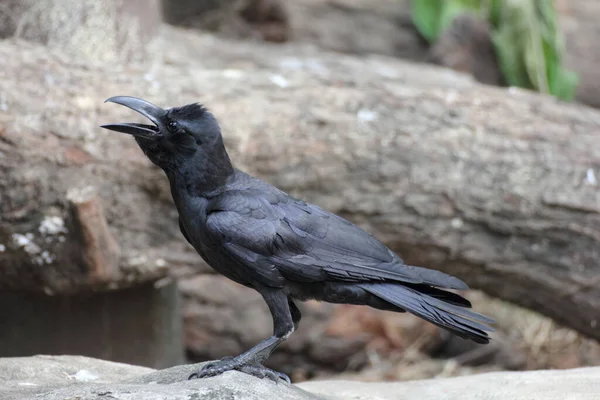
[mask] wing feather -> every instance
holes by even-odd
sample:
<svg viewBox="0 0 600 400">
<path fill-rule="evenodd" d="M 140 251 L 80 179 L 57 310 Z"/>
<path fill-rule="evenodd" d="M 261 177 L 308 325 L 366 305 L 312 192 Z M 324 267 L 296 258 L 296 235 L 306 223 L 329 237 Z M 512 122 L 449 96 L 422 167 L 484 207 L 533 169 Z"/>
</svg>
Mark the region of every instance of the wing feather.
<svg viewBox="0 0 600 400">
<path fill-rule="evenodd" d="M 234 258 L 256 272 L 257 279 L 268 285 L 281 285 L 284 278 L 292 281 L 307 282 L 338 281 L 343 282 L 363 282 L 392 281 L 413 284 L 425 284 L 442 288 L 467 289 L 466 284 L 458 279 L 438 271 L 405 265 L 402 260 L 377 239 L 352 223 L 318 207 L 293 198 L 269 185 L 270 191 L 264 189 L 229 191 L 214 199 L 210 205 L 207 220 L 207 227 L 215 235 L 220 235 L 225 249 Z"/>
</svg>

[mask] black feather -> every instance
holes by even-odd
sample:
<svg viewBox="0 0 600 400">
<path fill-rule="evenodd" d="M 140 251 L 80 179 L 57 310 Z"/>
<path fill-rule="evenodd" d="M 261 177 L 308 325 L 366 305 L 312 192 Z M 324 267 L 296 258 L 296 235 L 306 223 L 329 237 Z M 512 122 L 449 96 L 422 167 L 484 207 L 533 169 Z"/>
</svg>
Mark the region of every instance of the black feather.
<svg viewBox="0 0 600 400">
<path fill-rule="evenodd" d="M 195 104 L 164 110 L 144 100 L 119 95 L 108 100 L 136 110 L 150 119 L 156 125 L 124 124 L 104 125 L 108 129 L 133 134 L 138 144 L 151 161 L 164 170 L 169 180 L 174 201 L 179 213 L 180 230 L 202 258 L 219 273 L 243 285 L 256 289 L 267 303 L 274 320 L 274 335 L 242 356 L 216 362 L 219 371 L 239 369 L 240 365 L 251 365 L 253 370 L 263 373 L 259 365 L 298 325 L 301 316 L 292 299 L 315 299 L 338 303 L 363 304 L 379 309 L 410 312 L 460 336 L 487 344 L 493 320 L 469 310 L 471 303 L 459 295 L 443 289 L 466 290 L 468 286 L 459 279 L 436 270 L 406 265 L 402 259 L 369 233 L 348 221 L 319 207 L 294 198 L 271 185 L 234 168 L 225 149 L 219 125 L 213 115 L 202 105 Z"/>
<path fill-rule="evenodd" d="M 441 290 L 434 292 L 437 298 L 418 290 L 414 287 L 387 283 L 389 284 L 360 284 L 361 287 L 379 298 L 420 317 L 434 324 L 450 331 L 463 338 L 472 340 L 479 343 L 488 343 L 490 339 L 487 333 L 495 330 L 484 324 L 493 323 L 493 319 L 469 310 L 464 305 L 456 306 L 456 293 L 449 296 L 451 303 L 445 302 L 442 298 Z"/>
</svg>

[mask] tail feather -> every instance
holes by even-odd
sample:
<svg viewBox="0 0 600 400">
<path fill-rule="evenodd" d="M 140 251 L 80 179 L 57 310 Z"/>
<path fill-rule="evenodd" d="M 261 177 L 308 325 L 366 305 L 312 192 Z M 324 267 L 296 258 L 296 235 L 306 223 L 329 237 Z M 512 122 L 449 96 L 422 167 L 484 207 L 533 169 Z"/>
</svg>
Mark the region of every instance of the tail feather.
<svg viewBox="0 0 600 400">
<path fill-rule="evenodd" d="M 430 296 L 434 298 L 442 300 L 443 302 L 451 304 L 462 307 L 471 308 L 472 305 L 470 301 L 459 295 L 455 293 L 439 289 L 431 286 L 424 285 L 402 284 L 408 287 L 413 288 L 419 292 Z"/>
<path fill-rule="evenodd" d="M 410 271 L 421 279 L 424 284 L 446 289 L 465 290 L 469 289 L 468 285 L 461 280 L 453 276 L 437 270 L 422 267 L 407 265 L 403 265 L 401 269 Z"/>
<path fill-rule="evenodd" d="M 480 343 L 488 343 L 490 339 L 487 332 L 494 332 L 492 328 L 486 325 L 494 322 L 493 319 L 467 309 L 471 304 L 459 295 L 430 287 L 417 285 L 407 286 L 401 284 L 383 283 L 360 284 L 362 288 L 373 295 L 398 307 L 420 317 L 461 337 Z"/>
</svg>

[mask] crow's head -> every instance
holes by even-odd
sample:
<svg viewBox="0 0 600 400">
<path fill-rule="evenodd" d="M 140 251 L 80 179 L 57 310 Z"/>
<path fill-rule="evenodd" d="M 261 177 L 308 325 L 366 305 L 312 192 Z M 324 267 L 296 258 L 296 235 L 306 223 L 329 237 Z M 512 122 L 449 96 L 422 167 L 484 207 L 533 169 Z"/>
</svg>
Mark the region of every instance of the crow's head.
<svg viewBox="0 0 600 400">
<path fill-rule="evenodd" d="M 153 124 L 122 123 L 102 125 L 103 128 L 128 134 L 133 135 L 139 146 L 151 161 L 160 167 L 166 170 L 175 168 L 194 157 L 209 158 L 217 151 L 223 147 L 219 125 L 214 117 L 209 111 L 199 104 L 192 104 L 165 110 L 146 101 L 138 98 L 125 96 L 110 97 L 106 102 L 113 102 L 127 107 L 141 114 L 150 120 Z"/>
</svg>

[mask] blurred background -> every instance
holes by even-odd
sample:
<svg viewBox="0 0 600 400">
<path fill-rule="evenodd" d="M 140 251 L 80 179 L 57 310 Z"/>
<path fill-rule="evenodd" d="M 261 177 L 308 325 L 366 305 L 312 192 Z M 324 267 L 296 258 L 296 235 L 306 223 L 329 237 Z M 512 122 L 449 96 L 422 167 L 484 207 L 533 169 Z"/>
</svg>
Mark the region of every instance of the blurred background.
<svg viewBox="0 0 600 400">
<path fill-rule="evenodd" d="M 272 333 L 271 316 L 258 294 L 213 273 L 180 235 L 166 177 L 144 157 L 131 138 L 100 130 L 99 124 L 140 119 L 124 108 L 102 103 L 112 95 L 139 96 L 165 108 L 195 102 L 206 104 L 219 119 L 230 154 L 237 166 L 293 194 L 346 217 L 377 236 L 411 264 L 439 269 L 463 278 L 474 290 L 465 293 L 477 311 L 497 319 L 493 343 L 484 347 L 452 336 L 415 317 L 359 307 L 306 302 L 299 330 L 273 354 L 267 365 L 289 374 L 296 381 L 334 376 L 362 380 L 401 380 L 470 374 L 484 371 L 565 368 L 600 365 L 600 193 L 597 179 L 600 169 L 600 70 L 596 67 L 600 57 L 600 3 L 593 1 L 439 0 L 0 0 L 0 357 L 46 354 L 78 354 L 160 368 L 186 362 L 197 362 L 241 353 Z"/>
</svg>

